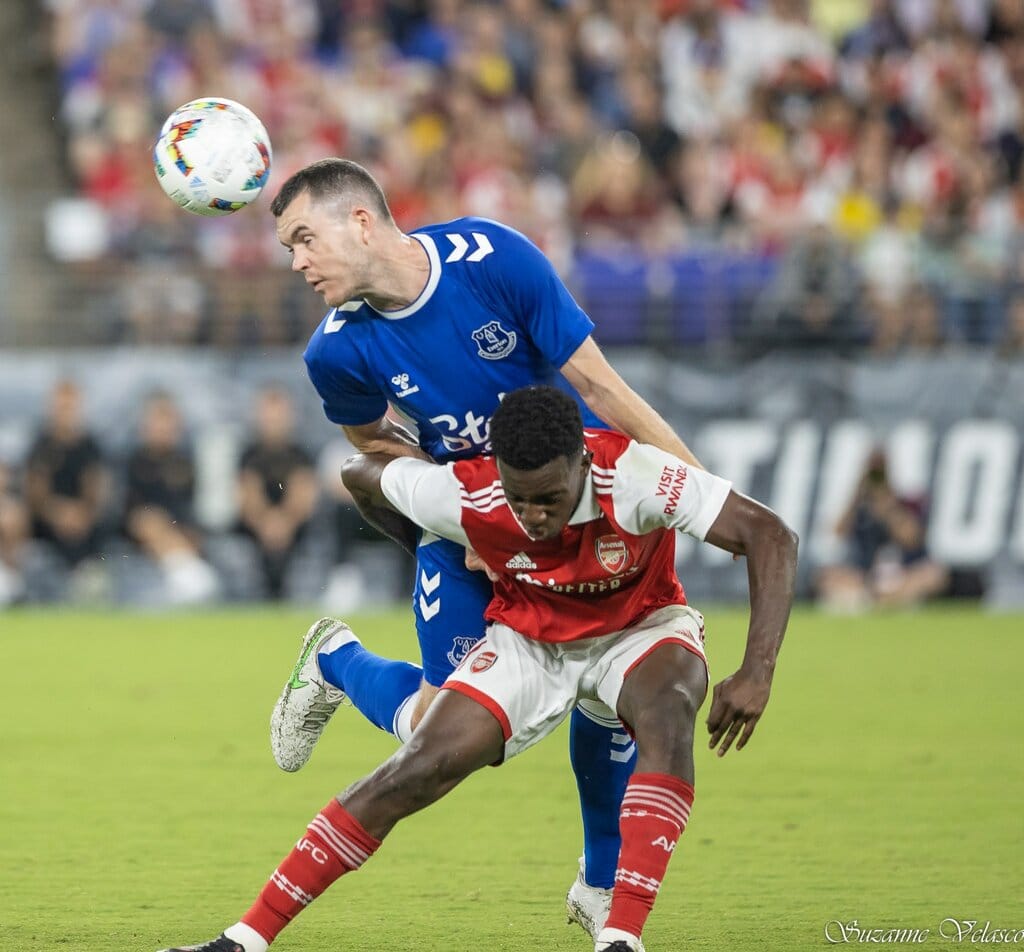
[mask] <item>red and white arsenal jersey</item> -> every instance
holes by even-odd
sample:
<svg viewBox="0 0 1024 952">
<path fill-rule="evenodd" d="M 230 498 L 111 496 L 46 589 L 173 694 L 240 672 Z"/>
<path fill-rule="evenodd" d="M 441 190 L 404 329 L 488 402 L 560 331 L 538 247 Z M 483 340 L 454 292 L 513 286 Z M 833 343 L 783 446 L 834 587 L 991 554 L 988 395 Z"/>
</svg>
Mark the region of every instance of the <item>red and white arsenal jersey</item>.
<svg viewBox="0 0 1024 952">
<path fill-rule="evenodd" d="M 440 465 L 410 458 L 398 458 L 385 468 L 381 481 L 382 491 L 394 507 L 426 530 L 473 548 L 498 577 L 485 617 L 542 642 L 563 642 L 605 635 L 621 630 L 668 604 L 685 604 L 685 595 L 674 568 L 676 528 L 702 540 L 719 513 L 731 488 L 728 481 L 688 466 L 674 456 L 611 431 L 585 431 L 586 447 L 594 453 L 589 477 L 576 510 L 557 539 L 535 541 L 528 536 L 506 503 L 495 460 L 490 456 Z"/>
</svg>

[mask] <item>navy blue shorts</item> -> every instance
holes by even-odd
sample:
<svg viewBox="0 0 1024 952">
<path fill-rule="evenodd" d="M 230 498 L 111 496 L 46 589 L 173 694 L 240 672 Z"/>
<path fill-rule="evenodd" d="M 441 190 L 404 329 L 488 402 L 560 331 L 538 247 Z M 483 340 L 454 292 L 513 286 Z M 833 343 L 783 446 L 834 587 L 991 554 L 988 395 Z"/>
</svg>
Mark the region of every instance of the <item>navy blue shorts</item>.
<svg viewBox="0 0 1024 952">
<path fill-rule="evenodd" d="M 417 549 L 417 572 L 413 600 L 415 618 L 425 681 L 434 686 L 440 686 L 485 632 L 484 612 L 493 595 L 492 584 L 484 572 L 467 570 L 464 563 L 465 549 L 457 544 L 426 534 Z"/>
</svg>

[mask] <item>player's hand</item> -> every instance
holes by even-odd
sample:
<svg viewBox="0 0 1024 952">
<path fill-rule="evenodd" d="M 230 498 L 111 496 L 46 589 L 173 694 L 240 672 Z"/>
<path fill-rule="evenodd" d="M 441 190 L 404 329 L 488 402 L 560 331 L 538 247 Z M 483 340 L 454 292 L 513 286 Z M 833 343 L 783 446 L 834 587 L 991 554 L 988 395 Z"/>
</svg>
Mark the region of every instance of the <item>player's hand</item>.
<svg viewBox="0 0 1024 952">
<path fill-rule="evenodd" d="M 713 749 L 721 743 L 717 753 L 719 757 L 724 756 L 735 741 L 737 750 L 742 749 L 749 740 L 769 699 L 771 684 L 771 675 L 753 675 L 741 669 L 715 686 L 707 724 L 710 735 L 709 749 Z"/>
<path fill-rule="evenodd" d="M 498 578 L 498 574 L 489 568 L 478 554 L 471 548 L 465 549 L 465 562 L 466 568 L 472 571 L 484 571 L 490 581 L 495 582 Z"/>
</svg>

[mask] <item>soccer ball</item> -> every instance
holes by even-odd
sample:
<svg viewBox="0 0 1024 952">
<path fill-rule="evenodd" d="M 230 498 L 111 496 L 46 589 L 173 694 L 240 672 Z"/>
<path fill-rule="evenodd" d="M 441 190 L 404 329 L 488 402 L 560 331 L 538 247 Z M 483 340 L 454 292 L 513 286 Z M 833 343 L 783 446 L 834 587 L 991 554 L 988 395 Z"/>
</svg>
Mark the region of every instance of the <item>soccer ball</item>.
<svg viewBox="0 0 1024 952">
<path fill-rule="evenodd" d="M 175 110 L 165 121 L 154 148 L 153 159 L 158 182 L 169 197 L 187 211 L 204 216 L 221 216 L 234 212 L 250 203 L 259 195 L 269 176 L 272 157 L 270 141 L 263 124 L 251 110 L 232 100 L 210 97 L 191 101 Z"/>
</svg>

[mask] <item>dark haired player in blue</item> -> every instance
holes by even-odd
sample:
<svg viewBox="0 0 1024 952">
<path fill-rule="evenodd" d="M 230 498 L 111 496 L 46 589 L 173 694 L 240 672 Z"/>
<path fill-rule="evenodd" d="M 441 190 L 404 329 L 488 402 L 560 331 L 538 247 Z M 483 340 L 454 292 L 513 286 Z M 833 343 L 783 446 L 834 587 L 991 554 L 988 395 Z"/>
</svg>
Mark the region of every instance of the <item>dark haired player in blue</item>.
<svg viewBox="0 0 1024 952">
<path fill-rule="evenodd" d="M 363 167 L 344 159 L 325 159 L 300 170 L 284 184 L 271 206 L 279 239 L 293 256 L 292 266 L 332 308 L 310 340 L 304 359 L 329 419 L 340 425 L 357 451 L 422 456 L 442 462 L 487 453 L 489 419 L 504 394 L 529 384 L 555 384 L 578 398 L 586 426 L 610 426 L 694 464 L 694 457 L 659 415 L 626 385 L 605 360 L 591 336 L 593 324 L 571 296 L 544 255 L 520 233 L 492 221 L 469 217 L 403 234 L 395 224 L 378 183 Z M 274 757 L 284 770 L 297 770 L 306 763 L 325 725 L 345 695 L 375 725 L 406 741 L 440 686 L 484 631 L 483 612 L 493 593 L 486 574 L 466 568 L 466 551 L 453 543 L 425 534 L 416 545 L 417 579 L 413 600 L 423 668 L 374 656 L 341 621 L 322 619 L 307 632 L 298 661 L 273 714 L 271 728 Z M 570 754 L 580 793 L 584 830 L 584 859 L 568 898 L 569 916 L 595 936 L 606 918 L 619 848 L 619 804 L 635 760 L 634 745 L 611 710 L 584 701 L 572 716 Z M 416 425 L 418 440 L 388 414 L 389 406 Z M 401 529 L 385 526 L 397 538 Z"/>
</svg>

